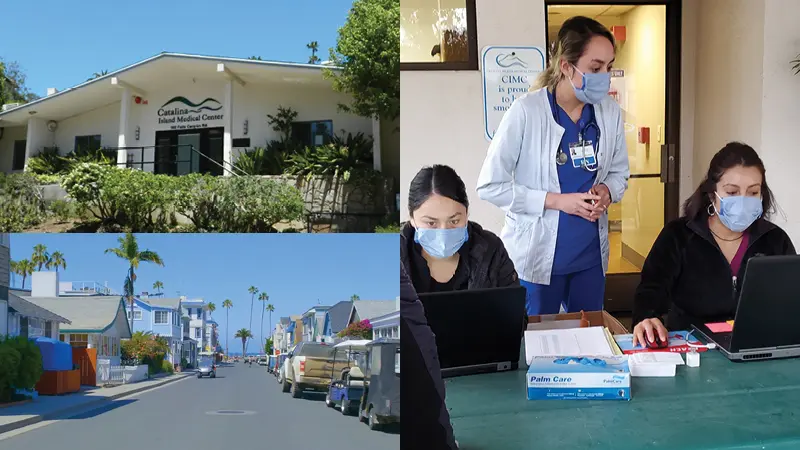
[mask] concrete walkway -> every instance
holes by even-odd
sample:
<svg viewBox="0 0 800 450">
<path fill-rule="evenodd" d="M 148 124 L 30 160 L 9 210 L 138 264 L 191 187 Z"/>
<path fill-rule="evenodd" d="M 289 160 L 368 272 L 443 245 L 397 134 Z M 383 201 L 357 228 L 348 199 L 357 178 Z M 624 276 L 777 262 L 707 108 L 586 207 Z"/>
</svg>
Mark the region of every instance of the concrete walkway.
<svg viewBox="0 0 800 450">
<path fill-rule="evenodd" d="M 54 396 L 48 396 L 40 395 L 37 399 L 24 404 L 0 408 L 0 434 L 16 429 L 34 424 L 44 420 L 50 420 L 56 418 L 91 407 L 99 406 L 118 398 L 144 391 L 192 376 L 193 372 L 184 372 L 165 376 L 158 376 L 151 379 L 135 383 L 106 388 L 83 387 L 78 393 Z"/>
</svg>

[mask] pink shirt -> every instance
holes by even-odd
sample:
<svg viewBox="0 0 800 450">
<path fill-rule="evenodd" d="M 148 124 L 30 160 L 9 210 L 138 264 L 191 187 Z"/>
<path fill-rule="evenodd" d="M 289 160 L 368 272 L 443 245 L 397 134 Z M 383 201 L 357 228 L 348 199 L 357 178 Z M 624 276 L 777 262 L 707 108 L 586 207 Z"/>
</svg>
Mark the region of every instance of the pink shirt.
<svg viewBox="0 0 800 450">
<path fill-rule="evenodd" d="M 734 276 L 738 276 L 739 271 L 746 251 L 749 243 L 749 233 L 745 232 L 735 255 L 730 264 L 732 272 Z"/>
</svg>

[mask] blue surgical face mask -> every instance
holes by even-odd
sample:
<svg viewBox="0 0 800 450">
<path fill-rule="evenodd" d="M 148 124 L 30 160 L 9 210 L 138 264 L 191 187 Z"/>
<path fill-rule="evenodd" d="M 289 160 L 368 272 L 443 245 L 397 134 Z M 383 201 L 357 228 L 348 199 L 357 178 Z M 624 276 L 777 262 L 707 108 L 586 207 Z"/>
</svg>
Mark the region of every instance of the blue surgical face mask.
<svg viewBox="0 0 800 450">
<path fill-rule="evenodd" d="M 420 244 L 425 251 L 434 258 L 447 258 L 454 255 L 463 245 L 468 239 L 467 227 L 460 227 L 447 229 L 435 228 L 416 228 L 415 233 L 415 242 Z"/>
<path fill-rule="evenodd" d="M 576 88 L 570 77 L 570 82 L 575 92 L 577 99 L 583 103 L 596 104 L 603 100 L 610 90 L 611 78 L 609 72 L 601 73 L 591 73 L 585 74 L 578 69 L 573 65 L 576 71 L 582 74 L 582 88 Z"/>
<path fill-rule="evenodd" d="M 763 211 L 762 201 L 760 197 L 746 196 L 733 196 L 721 197 L 715 193 L 720 200 L 720 208 L 716 211 L 723 225 L 732 231 L 737 232 L 743 232 L 762 215 Z"/>
</svg>

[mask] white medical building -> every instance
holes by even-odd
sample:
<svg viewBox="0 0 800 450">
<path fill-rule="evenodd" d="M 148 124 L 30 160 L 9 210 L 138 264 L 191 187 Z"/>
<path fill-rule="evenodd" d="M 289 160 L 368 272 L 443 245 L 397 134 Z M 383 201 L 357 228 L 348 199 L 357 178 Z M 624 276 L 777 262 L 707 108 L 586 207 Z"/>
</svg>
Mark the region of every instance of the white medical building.
<svg viewBox="0 0 800 450">
<path fill-rule="evenodd" d="M 376 120 L 340 112 L 337 105 L 349 103 L 350 97 L 334 91 L 330 80 L 323 77 L 323 67 L 339 70 L 332 66 L 286 63 L 171 53 L 161 54 L 60 92 L 49 88 L 47 97 L 22 105 L 5 105 L 0 113 L 0 172 L 24 171 L 27 159 L 48 147 L 57 146 L 63 155 L 79 147 L 101 147 L 117 149 L 117 163 L 159 173 L 179 175 L 196 172 L 225 175 L 240 151 L 246 148 L 261 147 L 280 136 L 268 123 L 267 114 L 276 115 L 279 106 L 298 112 L 291 133 L 308 145 L 322 145 L 332 133 L 363 133 L 374 138 L 374 167 L 380 171 L 382 159 L 390 162 L 389 175 L 399 178 L 399 144 L 387 145 L 382 156 L 381 128 L 390 133 L 393 128 Z M 189 145 L 200 152 L 191 152 Z"/>
<path fill-rule="evenodd" d="M 451 165 L 465 181 L 470 197 L 470 218 L 499 235 L 505 220 L 503 210 L 479 199 L 474 189 L 489 143 L 485 131 L 503 115 L 494 114 L 501 91 L 528 90 L 521 78 L 490 79 L 485 87 L 483 74 L 502 71 L 499 55 L 514 52 L 531 68 L 542 65 L 563 21 L 577 15 L 592 17 L 610 28 L 618 43 L 610 93 L 622 107 L 632 176 L 624 199 L 609 210 L 611 255 L 606 288 L 606 309 L 624 311 L 629 308 L 644 258 L 664 224 L 679 215 L 679 206 L 703 180 L 712 156 L 730 141 L 743 141 L 757 150 L 765 162 L 768 182 L 785 214 L 772 219 L 789 233 L 797 247 L 800 243 L 800 206 L 797 201 L 797 147 L 792 136 L 800 116 L 800 76 L 793 73 L 791 60 L 800 59 L 800 0 L 656 0 L 652 1 L 538 0 L 402 0 L 401 5 L 401 220 L 407 220 L 408 183 L 422 166 L 438 163 Z"/>
</svg>

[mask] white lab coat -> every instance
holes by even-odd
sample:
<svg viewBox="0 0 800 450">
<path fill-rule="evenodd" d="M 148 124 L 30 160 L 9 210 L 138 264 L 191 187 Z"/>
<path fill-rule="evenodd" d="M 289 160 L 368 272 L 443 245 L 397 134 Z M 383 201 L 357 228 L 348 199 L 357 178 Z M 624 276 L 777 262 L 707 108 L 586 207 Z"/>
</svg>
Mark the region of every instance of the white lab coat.
<svg viewBox="0 0 800 450">
<path fill-rule="evenodd" d="M 500 236 L 521 279 L 533 283 L 548 285 L 551 277 L 559 219 L 559 211 L 543 208 L 547 192 L 560 193 L 560 185 L 557 171 L 556 156 L 565 129 L 554 120 L 546 89 L 539 89 L 518 98 L 504 115 L 490 145 L 478 179 L 477 192 L 481 198 L 498 206 L 506 212 L 505 222 Z M 595 115 L 601 134 L 597 155 L 598 167 L 595 184 L 604 183 L 609 189 L 612 202 L 620 202 L 627 188 L 630 171 L 620 107 L 608 96 L 595 106 Z M 599 220 L 599 233 L 604 274 L 608 268 L 609 249 L 608 236 L 608 215 L 606 211 Z"/>
</svg>

